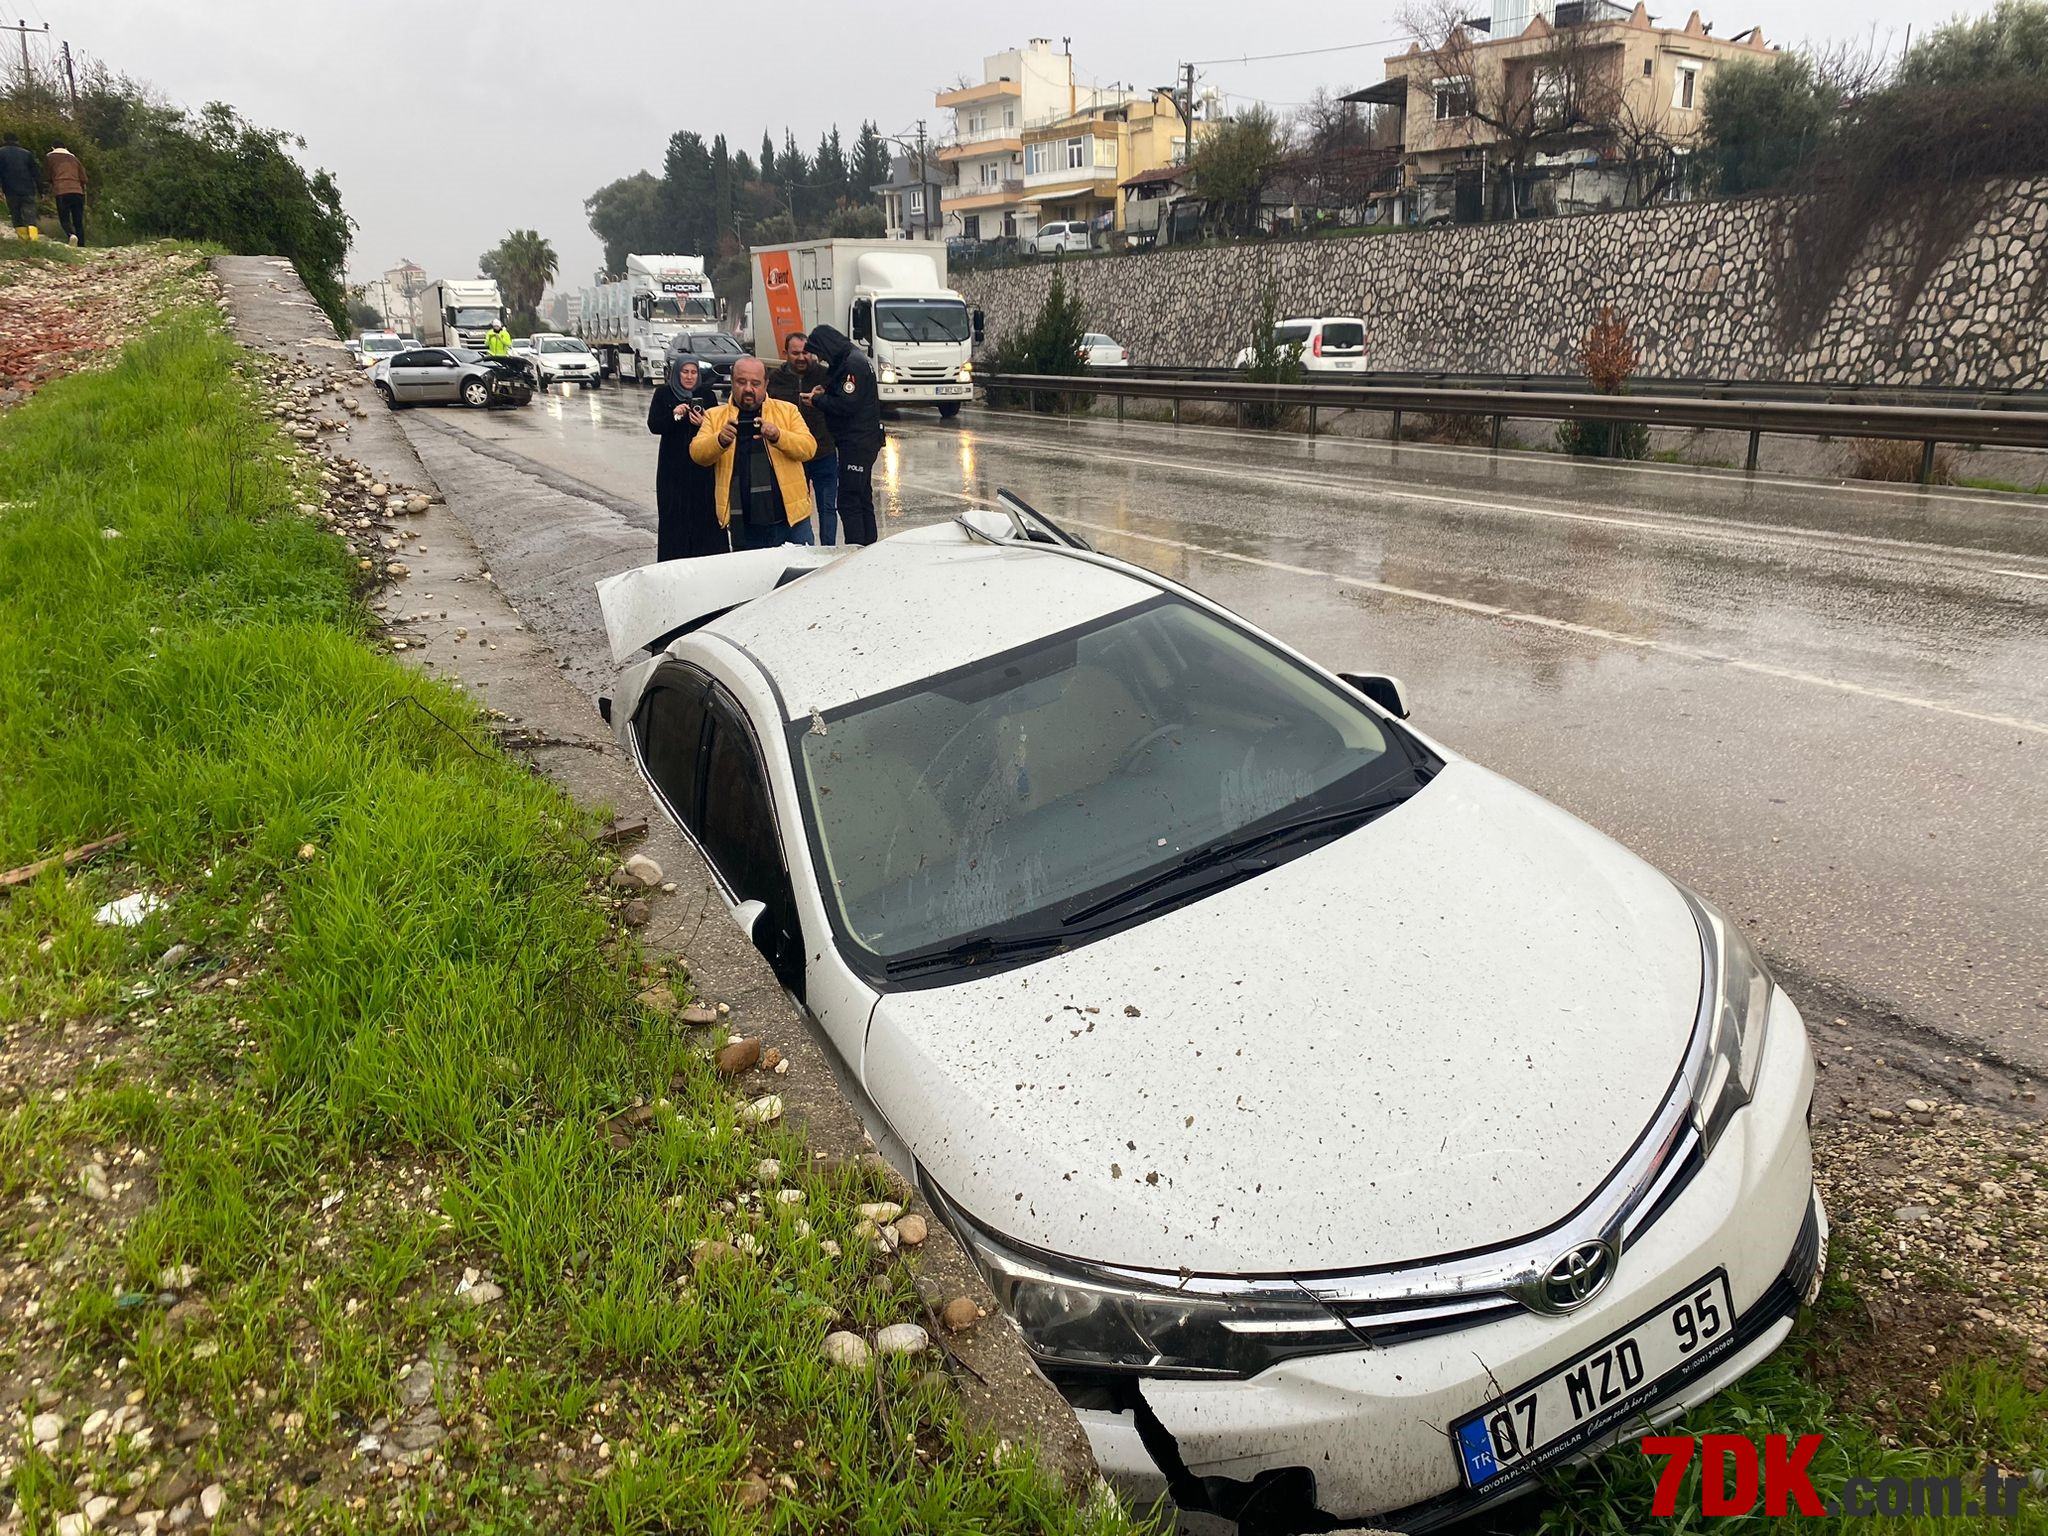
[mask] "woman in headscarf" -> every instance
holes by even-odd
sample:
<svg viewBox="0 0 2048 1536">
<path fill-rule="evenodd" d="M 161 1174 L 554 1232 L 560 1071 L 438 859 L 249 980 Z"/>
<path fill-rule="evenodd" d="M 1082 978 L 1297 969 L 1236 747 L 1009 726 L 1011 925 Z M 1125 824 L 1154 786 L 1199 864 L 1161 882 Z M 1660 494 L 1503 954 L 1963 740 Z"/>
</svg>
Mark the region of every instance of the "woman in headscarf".
<svg viewBox="0 0 2048 1536">
<path fill-rule="evenodd" d="M 718 405 L 716 390 L 694 360 L 684 358 L 670 368 L 668 377 L 654 392 L 648 414 L 648 430 L 661 438 L 656 484 L 658 516 L 657 561 L 730 552 L 729 533 L 719 524 L 715 500 L 715 470 L 697 464 L 691 457 L 689 447 L 706 410 Z"/>
</svg>

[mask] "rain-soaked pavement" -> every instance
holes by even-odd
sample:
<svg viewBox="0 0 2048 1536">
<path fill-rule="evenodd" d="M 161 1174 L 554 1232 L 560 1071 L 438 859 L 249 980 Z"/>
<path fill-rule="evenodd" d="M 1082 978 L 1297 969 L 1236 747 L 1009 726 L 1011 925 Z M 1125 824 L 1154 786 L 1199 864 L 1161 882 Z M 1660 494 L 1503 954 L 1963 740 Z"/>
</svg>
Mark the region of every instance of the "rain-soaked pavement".
<svg viewBox="0 0 2048 1536">
<path fill-rule="evenodd" d="M 1820 1028 L 1836 1010 L 1940 1035 L 1929 1059 L 1957 1058 L 1941 1075 L 1967 1083 L 1973 1052 L 2048 1077 L 2048 504 L 2039 500 L 1739 476 L 1355 441 L 1272 438 L 1204 428 L 1046 420 L 970 411 L 953 424 L 918 414 L 895 424 L 876 487 L 887 492 L 884 531 L 942 517 L 1006 487 L 1096 543 L 1207 592 L 1329 665 L 1401 675 L 1423 730 L 1565 805 L 1744 920 Z M 610 386 L 598 393 L 552 393 L 524 411 L 409 416 L 596 501 L 651 531 L 656 441 L 645 431 L 646 394 Z M 2000 1098 L 2014 1079 L 1992 1069 Z"/>
</svg>

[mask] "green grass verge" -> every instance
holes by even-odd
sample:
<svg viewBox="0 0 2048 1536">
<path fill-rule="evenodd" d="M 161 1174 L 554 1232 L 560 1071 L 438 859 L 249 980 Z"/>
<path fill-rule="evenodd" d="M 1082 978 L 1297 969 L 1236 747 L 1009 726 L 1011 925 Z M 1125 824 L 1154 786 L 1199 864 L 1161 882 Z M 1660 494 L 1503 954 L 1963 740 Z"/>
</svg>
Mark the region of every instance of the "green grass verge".
<svg viewBox="0 0 2048 1536">
<path fill-rule="evenodd" d="M 793 1134 L 741 1127 L 696 1038 L 636 998 L 649 979 L 615 928 L 588 817 L 493 747 L 459 691 L 415 676 L 373 650 L 348 551 L 292 507 L 318 495 L 309 465 L 265 421 L 259 372 L 197 306 L 168 313 L 108 371 L 53 383 L 0 427 L 0 867 L 125 830 L 120 855 L 0 896 L 0 1013 L 10 1025 L 0 1124 L 0 1248 L 38 1304 L 0 1307 L 0 1375 L 25 1391 L 21 1412 L 64 1411 L 75 1433 L 40 1451 L 14 1421 L 0 1444 L 0 1526 L 10 1501 L 32 1533 L 97 1496 L 160 1498 L 174 1473 L 225 1484 L 229 1519 L 271 1531 L 1108 1531 L 1128 1528 L 1112 1509 L 1077 1507 L 1026 1455 L 1004 1456 L 963 1425 L 949 1381 L 925 1359 L 856 1374 L 823 1364 L 824 1332 L 921 1317 L 907 1274 L 854 1240 L 855 1203 L 880 1191 L 868 1169 L 818 1172 Z M 133 929 L 95 923 L 97 904 L 142 888 L 164 905 Z M 359 1446 L 410 1428 L 432 1444 L 397 1474 Z M 749 1242 L 754 1256 L 692 1273 L 691 1245 L 715 1237 Z M 83 1411 L 132 1403 L 147 1422 L 79 1439 Z M 400 1378 L 419 1359 L 438 1360 L 426 1425 Z M 505 1299 L 477 1308 L 455 1294 L 466 1267 L 490 1272 Z M 783 1159 L 797 1203 L 754 1187 L 763 1156 Z M 768 1482 L 766 1502 L 742 1508 L 748 1477 Z"/>
<path fill-rule="evenodd" d="M 67 244 L 47 239 L 28 241 L 12 238 L 4 228 L 0 228 L 0 284 L 8 280 L 6 268 L 11 264 L 73 265 L 84 258 Z"/>
</svg>

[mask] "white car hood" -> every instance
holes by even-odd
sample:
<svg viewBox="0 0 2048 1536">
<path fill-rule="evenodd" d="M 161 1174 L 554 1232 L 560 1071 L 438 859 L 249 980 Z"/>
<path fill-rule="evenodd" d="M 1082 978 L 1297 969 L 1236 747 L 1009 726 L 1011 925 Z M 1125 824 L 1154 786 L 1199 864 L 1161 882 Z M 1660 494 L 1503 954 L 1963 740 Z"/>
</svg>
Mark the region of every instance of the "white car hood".
<svg viewBox="0 0 2048 1536">
<path fill-rule="evenodd" d="M 862 1072 L 871 1095 L 937 1185 L 978 1221 L 1021 1242 L 1078 1259 L 1196 1273 L 1267 1274 L 1362 1268 L 1491 1247 L 1550 1228 L 1592 1195 L 1638 1139 L 1676 1076 L 1696 1015 L 1703 968 L 1698 930 L 1677 889 L 1649 865 L 1552 805 L 1476 765 L 1454 761 L 1411 801 L 1356 832 L 1254 879 L 1054 959 L 955 985 L 885 994 L 872 1018 Z"/>
</svg>

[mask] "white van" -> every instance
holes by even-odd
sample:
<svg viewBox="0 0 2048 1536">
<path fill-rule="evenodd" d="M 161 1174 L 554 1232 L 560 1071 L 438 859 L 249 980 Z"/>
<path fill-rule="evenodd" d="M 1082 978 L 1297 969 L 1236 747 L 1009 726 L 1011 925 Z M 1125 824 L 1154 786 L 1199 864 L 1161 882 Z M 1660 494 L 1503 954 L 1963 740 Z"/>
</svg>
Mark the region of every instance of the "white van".
<svg viewBox="0 0 2048 1536">
<path fill-rule="evenodd" d="M 1274 340 L 1280 347 L 1299 347 L 1301 366 L 1305 372 L 1356 372 L 1365 369 L 1366 353 L 1365 324 L 1362 319 L 1351 317 L 1302 317 L 1282 320 L 1275 325 Z M 1247 346 L 1237 354 L 1232 366 L 1239 368 L 1249 367 L 1253 360 L 1253 349 Z"/>
<path fill-rule="evenodd" d="M 1086 221 L 1052 222 L 1039 227 L 1033 238 L 1033 248 L 1036 254 L 1042 255 L 1089 249 L 1092 245 L 1091 228 Z"/>
</svg>

